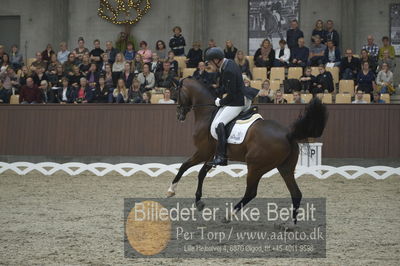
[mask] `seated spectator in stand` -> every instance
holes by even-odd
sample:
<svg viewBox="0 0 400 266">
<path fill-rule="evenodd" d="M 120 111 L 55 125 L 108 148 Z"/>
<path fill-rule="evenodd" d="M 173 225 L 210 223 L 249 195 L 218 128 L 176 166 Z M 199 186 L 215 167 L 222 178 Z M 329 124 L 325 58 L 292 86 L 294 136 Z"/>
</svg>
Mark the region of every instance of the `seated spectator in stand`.
<svg viewBox="0 0 400 266">
<path fill-rule="evenodd" d="M 70 53 L 67 48 L 67 46 L 66 42 L 61 42 L 60 45 L 60 50 L 57 54 L 57 58 L 60 63 L 63 64 L 68 60 L 68 57 Z"/>
<path fill-rule="evenodd" d="M 273 91 L 270 87 L 270 81 L 267 79 L 262 83 L 262 87 L 258 94 L 257 100 L 258 98 L 258 103 L 272 103 L 274 102 L 275 94 L 274 89 Z"/>
<path fill-rule="evenodd" d="M 383 93 L 389 93 L 391 94 L 395 92 L 395 89 L 393 85 L 393 73 L 390 71 L 387 63 L 384 63 L 383 62 L 381 71 L 379 71 L 379 72 L 376 79 L 376 83 L 378 88 L 378 92 Z"/>
<path fill-rule="evenodd" d="M 274 67 L 287 67 L 289 63 L 290 57 L 290 49 L 286 48 L 286 41 L 282 39 L 282 40 L 279 41 L 279 45 L 281 47 L 277 49 L 275 51 L 275 56 Z"/>
<path fill-rule="evenodd" d="M 48 79 L 51 84 L 51 86 L 56 87 L 61 87 L 62 80 L 60 80 L 64 77 L 65 77 L 62 66 L 60 63 L 59 65 L 57 65 L 55 73 L 53 74 L 48 75 Z"/>
<path fill-rule="evenodd" d="M 375 74 L 370 70 L 368 62 L 364 62 L 362 65 L 362 70 L 358 73 L 356 81 L 357 87 L 356 85 L 356 90 L 371 94 L 376 86 L 375 80 L 376 80 Z"/>
<path fill-rule="evenodd" d="M 283 94 L 281 90 L 277 90 L 276 93 L 274 101 L 274 104 L 287 104 L 287 100 L 283 98 Z"/>
<path fill-rule="evenodd" d="M 238 51 L 236 54 L 235 61 L 236 63 L 239 67 L 243 75 L 245 75 L 250 79 L 252 79 L 252 74 L 250 69 L 250 65 L 249 61 L 242 50 L 238 50 Z"/>
<path fill-rule="evenodd" d="M 114 90 L 112 95 L 113 97 L 113 102 L 118 103 L 126 103 L 128 100 L 128 91 L 125 84 L 123 79 L 118 79 L 117 83 L 117 87 Z"/>
<path fill-rule="evenodd" d="M 78 40 L 78 47 L 74 49 L 73 53 L 74 52 L 79 62 L 80 60 L 80 63 L 83 59 L 83 55 L 86 53 L 89 53 L 89 51 L 85 46 L 85 42 L 83 38 L 84 37 L 79 37 Z"/>
<path fill-rule="evenodd" d="M 67 61 L 63 63 L 63 68 L 66 75 L 72 75 L 73 73 L 73 69 L 76 65 L 77 67 L 77 62 L 74 53 L 70 53 L 68 56 L 68 60 Z M 79 70 L 79 67 L 78 68 Z"/>
<path fill-rule="evenodd" d="M 301 97 L 301 96 L 300 92 L 296 91 L 294 91 L 293 94 L 293 104 L 304 104 L 305 102 Z"/>
<path fill-rule="evenodd" d="M 47 48 L 41 53 L 42 55 L 42 59 L 47 62 L 52 61 L 50 60 L 52 55 L 55 54 L 57 58 L 57 54 L 54 51 L 51 44 L 49 44 L 45 47 Z"/>
<path fill-rule="evenodd" d="M 16 74 L 13 68 L 9 66 L 6 69 L 4 72 L 0 73 L 0 79 L 2 80 L 2 84 L 5 89 L 12 91 L 14 91 L 20 87 L 19 78 Z"/>
<path fill-rule="evenodd" d="M 169 42 L 169 46 L 176 56 L 184 56 L 185 54 L 185 50 L 186 43 L 184 38 L 181 33 L 182 33 L 182 31 L 181 27 L 177 26 L 176 25 L 173 29 L 173 32 L 174 34 L 171 38 Z"/>
<path fill-rule="evenodd" d="M 151 98 L 152 94 L 149 92 L 145 92 L 142 94 L 142 98 L 143 98 L 141 103 L 146 104 L 151 104 Z"/>
<path fill-rule="evenodd" d="M 53 75 L 55 75 L 57 71 L 57 66 L 62 64 L 59 63 L 61 62 L 58 62 L 56 54 L 52 54 L 50 57 L 50 61 L 49 61 L 46 73 L 48 76 Z"/>
<path fill-rule="evenodd" d="M 192 47 L 189 51 L 187 55 L 187 61 L 186 59 L 187 67 L 190 68 L 195 68 L 198 66 L 199 62 L 203 61 L 203 52 L 200 48 L 200 43 L 198 42 L 194 42 Z"/>
<path fill-rule="evenodd" d="M 275 52 L 270 41 L 268 39 L 264 39 L 261 45 L 261 46 L 256 52 L 254 56 L 254 62 L 256 67 L 266 67 L 269 69 L 272 67 L 275 59 Z"/>
<path fill-rule="evenodd" d="M 50 80 L 49 79 L 45 72 L 44 68 L 40 66 L 38 68 L 37 66 L 35 73 L 32 77 L 34 81 L 35 85 L 40 86 L 42 80 L 46 81 Z"/>
<path fill-rule="evenodd" d="M 378 60 L 378 70 L 381 70 L 384 63 L 386 63 L 391 71 L 394 72 L 395 66 L 396 68 L 395 60 L 390 58 L 388 49 L 383 52 L 383 58 Z"/>
<path fill-rule="evenodd" d="M 112 70 L 114 79 L 114 83 L 116 83 L 118 79 L 121 75 L 125 68 L 125 64 L 126 62 L 122 53 L 118 53 L 116 56 L 115 62 L 112 66 Z"/>
<path fill-rule="evenodd" d="M 144 91 L 148 91 L 153 89 L 155 85 L 155 77 L 154 73 L 150 72 L 150 68 L 148 64 L 144 64 L 143 67 L 143 72 L 139 74 L 137 78 L 139 81 L 141 85 L 141 90 Z"/>
<path fill-rule="evenodd" d="M 339 36 L 338 32 L 334 29 L 334 24 L 332 20 L 328 20 L 326 23 L 326 24 L 325 40 L 326 42 L 330 40 L 332 41 L 334 46 L 337 47 L 339 47 Z"/>
<path fill-rule="evenodd" d="M 135 76 L 131 71 L 131 67 L 130 63 L 126 62 L 125 65 L 124 70 L 121 74 L 119 78 L 123 80 L 127 88 L 130 88 L 132 84 L 132 82 Z"/>
<path fill-rule="evenodd" d="M 322 20 L 320 20 L 320 19 L 316 21 L 314 30 L 312 32 L 311 37 L 312 35 L 311 42 L 314 43 L 315 43 L 315 36 L 317 36 L 318 35 L 321 39 L 321 43 L 324 44 L 325 44 L 326 40 L 325 41 L 326 32 L 324 28 L 324 24 Z"/>
<path fill-rule="evenodd" d="M 176 76 L 178 76 L 179 67 L 178 63 L 174 58 L 175 56 L 173 51 L 170 51 L 168 54 L 168 59 L 164 62 L 169 62 L 170 64 L 170 70 L 175 73 L 173 74 Z"/>
<path fill-rule="evenodd" d="M 4 88 L 2 80 L 0 78 L 0 104 L 5 104 L 10 102 L 10 98 L 12 93 L 11 90 L 8 90 Z"/>
<path fill-rule="evenodd" d="M 31 67 L 30 65 L 31 69 L 31 70 L 35 70 L 36 68 L 41 67 L 45 69 L 46 71 L 47 67 L 47 62 L 45 62 L 42 58 L 42 54 L 39 52 L 37 52 L 36 55 L 36 60 L 32 62 Z"/>
<path fill-rule="evenodd" d="M 135 56 L 135 59 L 132 66 L 133 68 L 134 74 L 137 75 L 142 72 L 143 72 L 143 68 L 144 64 L 142 57 L 138 52 Z"/>
<path fill-rule="evenodd" d="M 11 67 L 9 56 L 8 54 L 4 54 L 2 58 L 2 61 L 0 69 L 0 73 L 2 73 L 6 71 L 8 67 Z"/>
<path fill-rule="evenodd" d="M 384 104 L 386 103 L 385 101 L 381 99 L 381 93 L 378 92 L 374 92 L 373 94 L 373 98 L 372 103 L 380 104 Z"/>
<path fill-rule="evenodd" d="M 204 85 L 208 87 L 215 83 L 213 83 L 213 80 L 212 75 L 208 72 L 206 70 L 206 66 L 204 62 L 199 62 L 198 67 L 194 73 L 193 76 L 193 78 L 204 84 Z"/>
<path fill-rule="evenodd" d="M 51 89 L 47 81 L 46 80 L 42 80 L 40 83 L 39 90 L 40 88 L 42 102 L 45 103 L 55 103 L 55 95 L 54 90 Z"/>
<path fill-rule="evenodd" d="M 332 93 L 334 90 L 334 86 L 332 74 L 325 69 L 325 65 L 321 64 L 319 67 L 319 73 L 320 73 L 316 78 L 316 87 L 311 91 L 310 92 L 314 94 L 321 93 Z"/>
<path fill-rule="evenodd" d="M 299 47 L 299 43 L 298 42 L 300 38 L 304 38 L 304 34 L 303 33 L 298 27 L 298 21 L 296 20 L 292 20 L 290 24 L 290 29 L 288 29 L 286 34 L 287 38 L 287 44 L 292 53 L 294 51 L 292 50 Z M 304 43 L 303 41 L 303 45 L 304 47 Z"/>
<path fill-rule="evenodd" d="M 98 82 L 96 86 L 96 102 L 99 103 L 108 103 L 109 101 L 109 93 L 110 95 L 113 91 L 113 89 L 111 87 L 107 86 L 105 80 L 104 76 L 100 76 Z"/>
<path fill-rule="evenodd" d="M 68 103 L 73 103 L 74 99 L 74 91 L 72 87 L 70 85 L 69 87 L 69 82 L 67 78 L 65 77 L 63 77 L 61 81 L 62 81 L 62 87 L 61 87 L 57 90 L 56 97 L 56 102 L 59 103 L 63 104 Z"/>
<path fill-rule="evenodd" d="M 175 103 L 174 100 L 171 99 L 171 90 L 169 89 L 165 89 L 164 94 L 164 98 L 159 100 L 158 103 L 161 104 L 173 104 Z"/>
<path fill-rule="evenodd" d="M 325 62 L 333 64 L 334 67 L 340 66 L 341 60 L 341 54 L 339 48 L 335 47 L 333 41 L 331 40 L 329 40 L 326 42 L 327 48 L 325 51 Z"/>
<path fill-rule="evenodd" d="M 315 89 L 317 85 L 316 81 L 316 77 L 312 75 L 312 71 L 311 67 L 306 67 L 304 71 L 304 74 L 300 77 L 301 91 L 304 93 L 309 93 L 313 91 L 315 91 Z"/>
<path fill-rule="evenodd" d="M 92 88 L 96 88 L 96 86 L 99 80 L 100 75 L 97 70 L 97 65 L 94 63 L 93 62 L 90 66 L 89 70 L 86 74 L 86 78 L 90 87 Z"/>
<path fill-rule="evenodd" d="M 140 54 L 144 63 L 148 63 L 151 62 L 152 58 L 152 51 L 149 49 L 148 48 L 147 42 L 143 41 L 141 41 L 140 43 L 140 47 L 141 49 L 136 53 L 139 54 Z"/>
<path fill-rule="evenodd" d="M 84 54 L 82 58 L 82 62 L 79 66 L 80 70 L 83 75 L 86 75 L 88 72 L 91 65 L 90 60 L 90 58 L 88 54 Z"/>
<path fill-rule="evenodd" d="M 289 66 L 292 67 L 305 67 L 307 64 L 309 56 L 309 48 L 305 47 L 305 42 L 303 37 L 302 37 L 298 39 L 298 47 L 291 49 L 291 57 Z"/>
<path fill-rule="evenodd" d="M 113 64 L 114 64 L 116 57 L 119 52 L 118 49 L 117 49 L 113 47 L 113 43 L 111 41 L 107 41 L 106 44 L 106 48 L 105 52 L 108 56 L 108 63 Z"/>
<path fill-rule="evenodd" d="M 134 60 L 136 52 L 134 51 L 133 44 L 130 42 L 127 43 L 127 48 L 124 53 L 125 60 L 130 63 Z"/>
<path fill-rule="evenodd" d="M 95 89 L 90 88 L 86 79 L 87 78 L 81 77 L 79 83 L 78 89 L 76 90 L 75 95 L 74 103 L 92 103 L 95 99 L 94 100 L 95 93 Z"/>
<path fill-rule="evenodd" d="M 101 49 L 101 45 L 99 40 L 97 38 L 93 43 L 95 48 L 92 50 L 91 50 L 89 54 L 90 58 L 91 61 L 97 64 L 97 67 L 100 71 L 102 68 L 102 61 L 103 63 L 102 55 L 105 53 L 103 49 Z"/>
<path fill-rule="evenodd" d="M 361 67 L 363 63 L 366 62 L 369 64 L 370 70 L 374 72 L 375 73 L 377 69 L 377 66 L 376 61 L 373 60 L 369 55 L 367 50 L 363 49 L 361 52 L 360 61 Z"/>
<path fill-rule="evenodd" d="M 140 82 L 135 78 L 133 81 L 128 93 L 128 103 L 142 103 L 143 98 L 142 95 L 143 94 L 140 89 Z"/>
<path fill-rule="evenodd" d="M 366 104 L 367 102 L 363 100 L 363 98 L 364 92 L 360 90 L 357 90 L 355 97 L 355 100 L 351 103 L 356 104 Z"/>
<path fill-rule="evenodd" d="M 359 59 L 353 56 L 353 53 L 351 49 L 346 49 L 345 57 L 342 58 L 340 65 L 340 75 L 341 79 L 348 80 L 354 80 L 357 76 L 361 65 Z"/>
<path fill-rule="evenodd" d="M 370 56 L 372 60 L 376 62 L 378 58 L 379 48 L 374 42 L 374 38 L 372 35 L 368 35 L 367 38 L 367 44 L 363 45 L 362 50 L 367 50 L 369 55 Z"/>
<path fill-rule="evenodd" d="M 316 66 L 327 63 L 325 61 L 325 53 L 326 47 L 325 45 L 321 43 L 321 37 L 318 35 L 314 36 L 313 35 L 314 42 L 311 46 L 309 52 L 309 64 L 312 66 Z"/>
<path fill-rule="evenodd" d="M 383 47 L 379 48 L 378 59 L 383 59 L 384 57 L 384 52 L 387 51 L 389 56 L 389 58 L 394 59 L 395 57 L 395 51 L 394 46 L 390 45 L 389 37 L 385 36 L 382 39 Z"/>
<path fill-rule="evenodd" d="M 168 62 L 164 62 L 163 65 L 163 70 L 159 72 L 156 73 L 156 87 L 161 88 L 166 88 L 170 89 L 177 86 L 178 85 L 178 81 L 175 78 L 175 73 L 171 68 L 171 64 Z"/>
<path fill-rule="evenodd" d="M 225 49 L 224 50 L 225 58 L 230 59 L 235 59 L 236 54 L 238 50 L 233 44 L 231 40 L 227 40 L 226 43 Z"/>
<path fill-rule="evenodd" d="M 35 85 L 33 79 L 29 76 L 26 80 L 26 85 L 21 88 L 19 95 L 19 102 L 22 104 L 34 104 L 41 103 L 42 101 L 41 96 L 41 92 L 38 87 L 39 86 Z"/>
<path fill-rule="evenodd" d="M 115 88 L 115 84 L 113 78 L 111 66 L 110 64 L 106 64 L 104 73 L 105 85 L 109 88 L 113 90 Z"/>
<path fill-rule="evenodd" d="M 153 53 L 152 58 L 152 62 L 149 63 L 151 72 L 155 73 L 162 70 L 162 64 L 163 64 L 160 60 L 157 53 Z"/>
<path fill-rule="evenodd" d="M 23 57 L 21 53 L 19 52 L 18 47 L 17 45 L 12 45 L 11 50 L 10 57 L 10 61 L 11 65 L 15 70 L 19 70 L 23 65 L 24 64 L 23 59 Z"/>
<path fill-rule="evenodd" d="M 20 86 L 26 85 L 26 79 L 29 77 L 31 77 L 31 73 L 27 66 L 23 66 L 20 71 L 19 74 L 19 82 Z"/>
<path fill-rule="evenodd" d="M 74 89 L 78 89 L 78 88 L 83 77 L 83 75 L 81 74 L 78 66 L 73 66 L 73 70 L 72 75 L 69 75 L 67 76 L 69 80 L 70 84 Z M 85 78 L 85 82 L 87 83 L 87 81 Z"/>
<path fill-rule="evenodd" d="M 161 40 L 158 40 L 156 43 L 156 47 L 155 52 L 158 56 L 161 62 L 164 62 L 167 58 L 167 51 L 165 42 Z"/>
<path fill-rule="evenodd" d="M 98 70 L 101 72 L 105 72 L 105 66 L 108 65 L 109 65 L 108 59 L 108 55 L 107 53 L 103 53 L 101 56 L 102 60 L 99 62 L 98 63 Z"/>
<path fill-rule="evenodd" d="M 216 43 L 214 39 L 210 39 L 208 42 L 208 46 L 207 47 L 204 51 L 203 53 L 203 57 L 204 59 L 206 54 L 208 50 L 209 49 L 215 47 L 216 47 Z"/>
</svg>

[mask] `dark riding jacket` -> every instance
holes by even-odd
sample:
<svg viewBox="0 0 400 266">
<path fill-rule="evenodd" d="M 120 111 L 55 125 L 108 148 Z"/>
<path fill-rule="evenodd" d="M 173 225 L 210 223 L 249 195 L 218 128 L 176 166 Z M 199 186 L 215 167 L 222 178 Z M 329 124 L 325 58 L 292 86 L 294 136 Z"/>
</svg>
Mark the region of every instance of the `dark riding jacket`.
<svg viewBox="0 0 400 266">
<path fill-rule="evenodd" d="M 223 64 L 220 77 L 220 87 L 222 90 L 222 92 L 227 94 L 227 96 L 221 99 L 220 104 L 222 106 L 244 106 L 244 96 L 251 100 L 258 94 L 258 90 L 250 87 L 245 87 L 243 80 L 242 72 L 239 67 L 234 61 L 226 58 Z"/>
</svg>

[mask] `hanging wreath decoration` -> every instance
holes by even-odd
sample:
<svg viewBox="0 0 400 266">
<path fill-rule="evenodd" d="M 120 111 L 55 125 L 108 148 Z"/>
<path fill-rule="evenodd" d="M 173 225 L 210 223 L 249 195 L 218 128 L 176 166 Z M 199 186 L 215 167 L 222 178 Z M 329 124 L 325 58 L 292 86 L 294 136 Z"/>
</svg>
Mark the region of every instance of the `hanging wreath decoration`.
<svg viewBox="0 0 400 266">
<path fill-rule="evenodd" d="M 149 10 L 151 7 L 151 0 L 113 0 L 114 4 L 111 3 L 111 0 L 100 0 L 100 6 L 98 9 L 98 14 L 101 18 L 118 25 L 127 24 L 133 25 L 139 22 L 142 18 Z M 131 14 L 135 12 L 137 14 Z"/>
</svg>

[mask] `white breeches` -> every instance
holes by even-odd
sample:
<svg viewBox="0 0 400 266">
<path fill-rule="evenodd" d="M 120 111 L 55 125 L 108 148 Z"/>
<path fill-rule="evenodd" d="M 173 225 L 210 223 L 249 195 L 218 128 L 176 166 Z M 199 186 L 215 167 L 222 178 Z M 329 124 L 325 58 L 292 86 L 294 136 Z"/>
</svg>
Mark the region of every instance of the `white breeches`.
<svg viewBox="0 0 400 266">
<path fill-rule="evenodd" d="M 246 97 L 244 97 L 244 101 L 245 105 L 243 106 L 224 106 L 219 109 L 211 125 L 211 130 L 215 131 L 219 123 L 223 123 L 225 126 L 231 121 L 239 115 L 242 111 L 246 111 L 250 109 L 252 101 Z"/>
</svg>

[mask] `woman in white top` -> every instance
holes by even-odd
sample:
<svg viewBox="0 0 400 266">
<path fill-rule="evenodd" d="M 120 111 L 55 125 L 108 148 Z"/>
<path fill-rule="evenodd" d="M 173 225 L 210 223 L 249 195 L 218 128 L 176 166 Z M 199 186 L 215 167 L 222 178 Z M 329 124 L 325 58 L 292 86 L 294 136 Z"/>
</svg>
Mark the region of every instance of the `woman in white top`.
<svg viewBox="0 0 400 266">
<path fill-rule="evenodd" d="M 116 59 L 112 67 L 112 72 L 123 72 L 125 65 L 126 62 L 125 61 L 124 55 L 122 53 L 118 53 L 116 56 Z"/>
<path fill-rule="evenodd" d="M 290 51 L 286 46 L 286 41 L 282 39 L 282 40 L 279 41 L 279 44 L 280 48 L 276 49 L 275 52 L 275 56 L 274 67 L 284 67 L 288 66 L 290 57 Z"/>
<path fill-rule="evenodd" d="M 155 85 L 155 77 L 154 73 L 150 72 L 150 68 L 148 64 L 144 64 L 143 67 L 143 72 L 139 73 L 138 77 L 137 78 L 141 84 L 141 91 L 148 91 L 153 89 Z"/>
<path fill-rule="evenodd" d="M 381 93 L 393 93 L 395 90 L 393 84 L 393 74 L 389 69 L 389 67 L 387 63 L 383 63 L 381 67 L 382 69 L 378 74 L 376 80 L 376 82 L 378 86 L 378 91 Z"/>
</svg>

